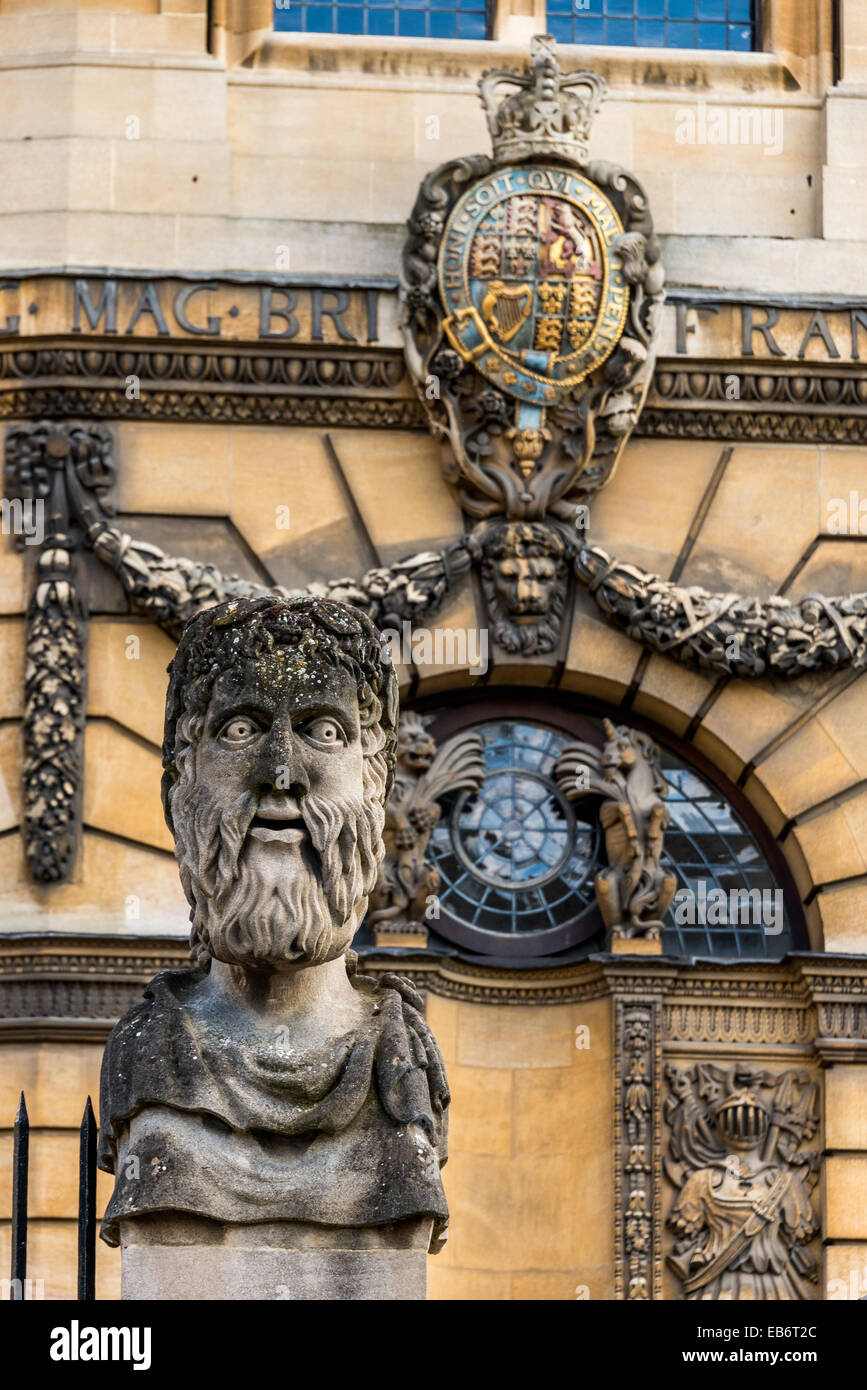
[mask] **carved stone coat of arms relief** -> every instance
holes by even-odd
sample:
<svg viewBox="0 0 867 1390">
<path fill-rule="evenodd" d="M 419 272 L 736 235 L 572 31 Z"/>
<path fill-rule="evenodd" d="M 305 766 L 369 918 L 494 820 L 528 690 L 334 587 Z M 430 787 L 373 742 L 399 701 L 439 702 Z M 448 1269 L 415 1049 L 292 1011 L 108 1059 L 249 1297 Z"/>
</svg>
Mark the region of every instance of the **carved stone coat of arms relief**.
<svg viewBox="0 0 867 1390">
<path fill-rule="evenodd" d="M 606 92 L 604 80 L 592 73 L 561 74 L 552 38 L 533 39 L 530 73 L 493 69 L 479 83 L 494 153 L 449 161 L 424 179 L 411 219 L 401 275 L 406 359 L 435 433 L 450 441 L 452 456 L 445 469 L 467 514 L 477 523 L 463 541 L 480 570 L 495 641 L 505 650 L 533 657 L 556 648 L 567 584 L 589 498 L 610 479 L 640 410 L 652 372 L 664 277 L 645 196 L 636 180 L 616 165 L 588 160 L 589 129 Z"/>
<path fill-rule="evenodd" d="M 524 477 L 532 476 L 534 459 L 520 449 L 523 433 L 543 429 L 542 410 L 564 399 L 610 356 L 622 332 L 628 305 L 628 288 L 615 249 L 623 228 L 615 208 L 596 186 L 583 177 L 553 165 L 509 166 L 483 179 L 457 201 L 446 225 L 438 262 L 439 287 L 448 315 L 442 326 L 453 348 L 489 381 L 527 406 L 515 410 L 516 432 L 510 439 Z"/>
<path fill-rule="evenodd" d="M 819 1270 L 812 1244 L 819 1228 L 812 1195 L 818 1179 L 818 1153 L 805 1147 L 818 1128 L 816 1084 L 805 1069 L 772 1071 L 739 1062 L 726 1067 L 704 1062 L 682 1068 L 670 1063 L 666 1068 L 669 1096 L 665 1103 L 668 1145 L 663 1166 L 675 1192 L 667 1218 L 674 1237 L 667 1261 L 680 1286 L 680 1297 L 690 1300 L 805 1300 L 815 1298 Z"/>
</svg>

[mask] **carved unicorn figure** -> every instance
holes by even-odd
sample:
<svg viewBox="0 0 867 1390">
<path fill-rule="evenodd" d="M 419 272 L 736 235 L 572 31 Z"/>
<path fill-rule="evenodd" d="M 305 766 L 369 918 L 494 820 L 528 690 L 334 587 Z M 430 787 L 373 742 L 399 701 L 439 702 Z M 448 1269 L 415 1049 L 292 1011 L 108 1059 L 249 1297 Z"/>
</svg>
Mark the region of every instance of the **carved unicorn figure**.
<svg viewBox="0 0 867 1390">
<path fill-rule="evenodd" d="M 590 744 L 576 741 L 565 748 L 555 768 L 556 781 L 569 800 L 574 801 L 601 796 L 600 821 L 604 831 L 608 865 L 596 876 L 595 889 L 600 910 L 611 940 L 639 938 L 659 942 L 663 928 L 663 919 L 677 888 L 676 878 L 660 868 L 664 833 L 671 819 L 664 801 L 669 788 L 661 772 L 658 747 L 649 736 L 604 719 L 605 744 L 601 750 Z"/>
</svg>

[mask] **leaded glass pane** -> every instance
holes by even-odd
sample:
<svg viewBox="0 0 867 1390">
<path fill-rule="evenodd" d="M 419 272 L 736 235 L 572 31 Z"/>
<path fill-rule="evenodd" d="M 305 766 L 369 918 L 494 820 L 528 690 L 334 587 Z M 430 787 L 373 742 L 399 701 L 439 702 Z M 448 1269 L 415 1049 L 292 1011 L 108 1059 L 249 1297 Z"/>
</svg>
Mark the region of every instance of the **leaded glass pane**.
<svg viewBox="0 0 867 1390">
<path fill-rule="evenodd" d="M 388 5 L 359 0 L 354 3 L 338 0 L 333 5 L 311 4 L 301 0 L 274 0 L 274 26 L 276 31 L 311 32 L 453 39 L 484 39 L 487 35 L 487 14 L 485 0 L 398 0 Z"/>
<path fill-rule="evenodd" d="M 548 0 L 548 29 L 559 42 L 585 45 L 640 46 L 682 48 L 751 50 L 754 46 L 756 29 L 751 0 Z"/>
<path fill-rule="evenodd" d="M 553 768 L 571 736 L 536 719 L 495 719 L 475 727 L 483 742 L 487 778 L 477 793 L 462 792 L 443 800 L 443 814 L 433 833 L 428 854 L 441 875 L 440 907 L 446 918 L 479 932 L 479 950 L 496 951 L 496 933 L 532 935 L 576 922 L 595 902 L 595 876 L 606 867 L 605 841 L 598 819 L 599 799 L 569 803 L 556 786 Z M 677 879 L 678 892 L 665 920 L 664 950 L 671 955 L 777 957 L 793 946 L 783 895 L 754 836 L 722 794 L 672 752 L 662 748 L 660 761 L 670 790 L 666 802 L 672 821 L 665 834 L 662 866 Z"/>
<path fill-rule="evenodd" d="M 593 900 L 592 871 L 599 858 L 599 829 L 578 819 L 553 780 L 553 768 L 569 737 L 561 732 L 529 721 L 497 721 L 480 727 L 488 776 L 478 794 L 461 793 L 452 800 L 431 840 L 431 856 L 442 877 L 440 908 L 462 922 L 488 932 L 532 932 L 550 930 L 582 912 Z"/>
</svg>

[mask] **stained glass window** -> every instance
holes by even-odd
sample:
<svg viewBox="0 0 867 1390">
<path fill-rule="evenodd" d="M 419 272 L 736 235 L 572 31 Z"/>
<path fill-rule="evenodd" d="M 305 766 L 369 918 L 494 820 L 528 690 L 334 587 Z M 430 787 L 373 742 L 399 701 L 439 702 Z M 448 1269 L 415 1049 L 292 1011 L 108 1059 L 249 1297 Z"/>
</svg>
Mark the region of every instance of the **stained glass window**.
<svg viewBox="0 0 867 1390">
<path fill-rule="evenodd" d="M 561 732 L 532 722 L 504 721 L 481 725 L 477 730 L 484 742 L 487 777 L 478 793 L 460 793 L 436 828 L 429 853 L 441 876 L 440 909 L 478 932 L 537 933 L 561 927 L 594 902 L 593 873 L 599 857 L 599 831 L 592 821 L 579 820 L 553 780 L 553 768 L 569 737 Z"/>
<path fill-rule="evenodd" d="M 678 892 L 665 924 L 664 949 L 671 954 L 734 957 L 777 957 L 792 949 L 793 941 L 783 893 L 753 835 L 723 796 L 668 750 L 663 750 L 661 764 L 670 789 L 666 802 L 672 820 L 664 836 L 663 866 L 671 869 L 678 881 Z"/>
</svg>

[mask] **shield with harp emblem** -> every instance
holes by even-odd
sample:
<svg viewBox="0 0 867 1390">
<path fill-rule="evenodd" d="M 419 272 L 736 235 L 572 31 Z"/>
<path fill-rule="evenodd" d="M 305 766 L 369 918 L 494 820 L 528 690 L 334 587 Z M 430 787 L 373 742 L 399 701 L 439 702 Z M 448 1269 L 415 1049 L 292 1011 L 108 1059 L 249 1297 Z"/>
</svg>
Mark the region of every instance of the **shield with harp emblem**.
<svg viewBox="0 0 867 1390">
<path fill-rule="evenodd" d="M 514 337 L 531 313 L 533 298 L 532 286 L 526 284 L 512 287 L 505 284 L 501 279 L 491 280 L 481 303 L 482 316 L 494 336 L 503 343 L 507 343 Z"/>
<path fill-rule="evenodd" d="M 636 423 L 652 379 L 661 324 L 664 273 L 645 190 L 621 165 L 590 158 L 590 130 L 607 89 L 603 77 L 590 71 L 562 72 L 553 37 L 539 34 L 531 40 L 529 67 L 487 69 L 478 84 L 491 139 L 491 154 L 450 158 L 423 178 L 409 222 L 401 270 L 401 321 L 408 370 L 434 434 L 450 442 L 452 457 L 443 459 L 447 478 L 461 488 L 461 503 L 473 517 L 488 518 L 500 508 L 509 521 L 536 521 L 555 514 L 559 523 L 609 481 Z"/>
<path fill-rule="evenodd" d="M 628 308 L 629 290 L 615 245 L 624 228 L 615 207 L 599 187 L 582 174 L 554 165 L 526 165 L 498 169 L 466 192 L 453 206 L 439 249 L 439 285 L 447 315 L 442 325 L 453 347 L 489 379 L 517 398 L 542 405 L 549 404 L 579 383 L 611 354 L 622 332 Z"/>
</svg>

